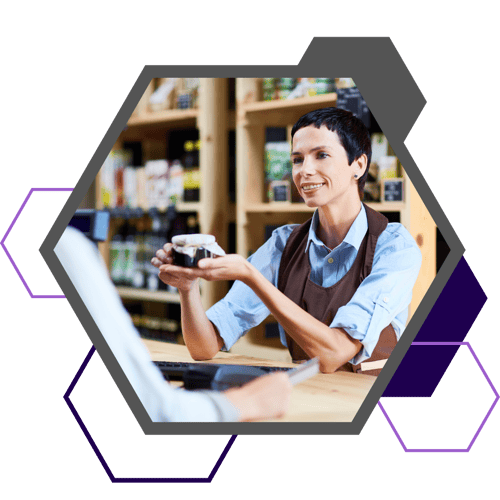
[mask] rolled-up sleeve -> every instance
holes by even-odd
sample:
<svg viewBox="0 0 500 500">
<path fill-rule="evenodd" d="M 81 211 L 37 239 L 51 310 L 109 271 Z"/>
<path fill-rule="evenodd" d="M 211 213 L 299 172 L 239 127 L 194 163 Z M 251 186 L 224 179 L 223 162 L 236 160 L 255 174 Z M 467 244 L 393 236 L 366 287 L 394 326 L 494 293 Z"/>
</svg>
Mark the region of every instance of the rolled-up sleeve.
<svg viewBox="0 0 500 500">
<path fill-rule="evenodd" d="M 363 347 L 356 357 L 351 360 L 352 364 L 357 364 L 367 359 L 371 356 L 380 336 L 381 331 L 390 324 L 394 326 L 398 339 L 402 333 L 405 327 L 412 295 L 412 290 L 418 276 L 422 260 L 421 253 L 412 237 L 404 226 L 399 225 L 391 225 L 391 229 L 381 235 L 378 240 L 371 272 L 361 284 L 350 301 L 344 306 L 339 309 L 330 327 L 345 329 L 349 335 L 362 343 Z"/>
</svg>

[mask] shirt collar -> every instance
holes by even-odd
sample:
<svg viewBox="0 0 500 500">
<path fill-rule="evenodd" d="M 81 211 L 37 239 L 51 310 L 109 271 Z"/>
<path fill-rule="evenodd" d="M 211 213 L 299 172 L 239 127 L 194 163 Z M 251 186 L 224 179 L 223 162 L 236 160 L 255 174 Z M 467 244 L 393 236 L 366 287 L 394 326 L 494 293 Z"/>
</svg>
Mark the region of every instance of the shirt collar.
<svg viewBox="0 0 500 500">
<path fill-rule="evenodd" d="M 362 203 L 361 210 L 351 226 L 346 236 L 341 244 L 348 244 L 358 250 L 365 235 L 368 228 L 368 224 L 365 207 Z M 325 246 L 323 242 L 318 237 L 316 233 L 319 222 L 319 214 L 317 209 L 313 215 L 308 236 L 308 241 L 306 247 L 306 253 L 310 245 L 312 243 L 321 247 Z"/>
</svg>

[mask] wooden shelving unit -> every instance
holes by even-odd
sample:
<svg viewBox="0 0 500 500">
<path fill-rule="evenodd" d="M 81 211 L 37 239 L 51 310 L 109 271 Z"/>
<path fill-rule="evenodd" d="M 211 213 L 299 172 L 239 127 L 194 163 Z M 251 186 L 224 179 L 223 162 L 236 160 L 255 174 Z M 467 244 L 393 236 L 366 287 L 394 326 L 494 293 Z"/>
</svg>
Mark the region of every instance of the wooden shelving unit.
<svg viewBox="0 0 500 500">
<path fill-rule="evenodd" d="M 303 203 L 292 203 L 277 202 L 273 203 L 250 203 L 246 205 L 246 212 L 265 213 L 308 213 L 312 214 L 315 210 L 315 208 L 309 207 Z M 368 202 L 366 205 L 376 210 L 383 212 L 403 212 L 406 208 L 406 203 L 402 202 Z"/>
<path fill-rule="evenodd" d="M 323 107 L 335 106 L 337 98 L 336 93 L 281 101 L 261 101 L 261 79 L 237 79 L 237 119 L 236 123 L 237 137 L 237 173 L 237 252 L 246 257 L 264 243 L 264 225 L 271 224 L 302 223 L 309 218 L 314 210 L 301 203 L 266 203 L 264 191 L 264 148 L 266 127 L 287 127 L 289 136 L 292 125 L 305 113 Z M 405 202 L 396 202 L 366 203 L 372 208 L 381 212 L 399 212 L 401 222 L 410 232 L 419 244 L 424 258 L 424 262 L 414 291 L 412 303 L 410 307 L 410 316 L 416 309 L 435 276 L 436 249 L 435 242 L 436 226 L 405 172 Z M 262 325 L 251 331 L 234 346 L 233 351 L 239 353 L 245 353 L 278 359 L 287 359 L 288 353 L 281 348 L 278 342 L 265 339 Z"/>
<path fill-rule="evenodd" d="M 125 141 L 140 141 L 142 145 L 144 161 L 168 157 L 165 138 L 168 131 L 180 128 L 198 128 L 202 147 L 200 151 L 200 169 L 202 180 L 199 202 L 179 202 L 176 206 L 177 212 L 192 212 L 197 213 L 201 232 L 215 235 L 218 242 L 223 248 L 227 248 L 228 224 L 231 208 L 234 215 L 234 206 L 230 206 L 228 196 L 228 151 L 227 130 L 235 122 L 234 113 L 228 113 L 227 79 L 219 78 L 200 78 L 199 109 L 174 109 L 152 112 L 144 104 L 144 98 L 152 93 L 150 85 L 115 144 L 114 149 L 120 149 Z M 179 302 L 178 295 L 162 291 L 154 292 L 119 287 L 119 293 L 124 298 L 148 301 L 169 302 Z M 204 306 L 208 308 L 225 294 L 228 286 L 224 283 L 204 283 L 202 297 Z M 105 257 L 110 252 L 105 244 L 101 249 Z M 96 189 L 99 194 L 99 181 L 97 180 Z"/>
<path fill-rule="evenodd" d="M 315 109 L 336 105 L 337 97 L 335 93 L 289 100 L 262 101 L 261 78 L 242 78 L 236 80 L 236 111 L 229 111 L 227 105 L 227 78 L 203 78 L 200 86 L 199 109 L 147 112 L 141 102 L 114 147 L 119 148 L 124 141 L 142 141 L 145 160 L 168 157 L 165 148 L 165 132 L 177 128 L 198 127 L 202 146 L 200 153 L 200 165 L 202 181 L 199 203 L 177 203 L 178 212 L 197 212 L 201 231 L 215 235 L 220 245 L 227 249 L 228 221 L 236 221 L 237 253 L 246 257 L 264 243 L 264 227 L 269 224 L 301 223 L 311 217 L 313 210 L 302 203 L 266 203 L 264 189 L 264 160 L 265 128 L 270 127 L 286 127 L 290 136 L 291 127 L 300 116 Z M 410 314 L 414 312 L 435 276 L 436 248 L 436 226 L 405 172 L 405 202 L 367 203 L 374 209 L 383 212 L 399 212 L 401 221 L 420 245 L 424 262 L 414 293 Z M 233 352 L 282 360 L 288 360 L 288 352 L 281 348 L 278 339 L 265 339 L 262 326 L 251 331 L 232 348 Z M 236 204 L 229 203 L 227 133 L 230 128 L 236 129 Z M 178 294 L 118 288 L 122 298 L 171 303 L 179 303 Z M 204 283 L 202 287 L 203 305 L 208 308 L 223 296 L 227 289 L 226 283 Z M 149 87 L 144 96 L 152 91 Z"/>
<path fill-rule="evenodd" d="M 200 114 L 199 109 L 187 109 L 183 110 L 168 110 L 144 113 L 139 115 L 133 116 L 128 120 L 127 125 L 129 127 L 136 127 L 153 125 L 157 124 L 175 126 L 181 124 L 189 124 L 194 125 Z"/>
</svg>

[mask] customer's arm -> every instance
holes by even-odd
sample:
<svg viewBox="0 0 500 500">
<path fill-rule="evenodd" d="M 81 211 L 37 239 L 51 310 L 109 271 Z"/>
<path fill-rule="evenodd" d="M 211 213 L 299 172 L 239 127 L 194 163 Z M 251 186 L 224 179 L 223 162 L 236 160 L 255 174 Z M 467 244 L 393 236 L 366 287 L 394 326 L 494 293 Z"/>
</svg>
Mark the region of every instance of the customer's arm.
<svg viewBox="0 0 500 500">
<path fill-rule="evenodd" d="M 153 364 L 146 348 L 142 342 L 111 281 L 96 249 L 80 232 L 72 228 L 67 228 L 54 250 L 86 308 L 87 319 L 94 324 L 106 341 L 104 349 L 109 348 L 111 352 L 153 421 L 230 421 L 272 417 L 281 415 L 287 409 L 291 388 L 288 377 L 263 377 L 241 388 L 228 391 L 227 396 L 223 393 L 210 392 L 198 393 L 174 389 L 165 382 L 160 372 Z"/>
</svg>

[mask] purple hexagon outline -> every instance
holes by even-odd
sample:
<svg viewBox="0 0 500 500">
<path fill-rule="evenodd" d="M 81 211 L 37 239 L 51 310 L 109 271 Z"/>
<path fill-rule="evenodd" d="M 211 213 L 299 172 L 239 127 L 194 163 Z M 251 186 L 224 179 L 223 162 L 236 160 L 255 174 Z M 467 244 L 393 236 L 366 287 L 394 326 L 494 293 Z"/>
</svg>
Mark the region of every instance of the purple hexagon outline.
<svg viewBox="0 0 500 500">
<path fill-rule="evenodd" d="M 494 393 L 495 397 L 494 401 L 479 427 L 472 439 L 468 447 L 464 449 L 411 449 L 407 448 L 402 439 L 388 415 L 381 402 L 379 400 L 378 404 L 389 424 L 403 448 L 405 452 L 469 452 L 490 415 L 499 400 L 499 395 L 483 367 L 472 348 L 469 342 L 414 342 L 410 345 L 429 345 L 433 346 L 440 345 L 457 345 L 459 346 L 466 345 L 469 349 L 472 355 Z"/>
<path fill-rule="evenodd" d="M 229 440 L 208 477 L 204 478 L 119 478 L 115 477 L 85 425 L 78 413 L 70 398 L 71 393 L 79 380 L 96 349 L 93 345 L 66 392 L 64 398 L 72 413 L 104 469 L 113 483 L 210 483 L 214 477 L 232 445 L 238 435 L 232 435 Z"/>
<path fill-rule="evenodd" d="M 65 394 L 64 399 L 66 402 L 99 460 L 112 482 L 117 483 L 210 483 L 214 477 L 237 436 L 233 435 L 229 440 L 220 456 L 208 477 L 204 478 L 118 478 L 114 476 L 111 470 L 90 434 L 70 399 L 70 395 L 95 351 L 95 347 L 93 345 Z M 7 248 L 5 242 L 13 227 L 34 191 L 72 191 L 74 188 L 31 188 L 28 194 L 6 232 L 0 243 L 3 249 L 29 294 L 31 298 L 67 298 L 63 295 L 34 295 L 28 285 Z"/>
<path fill-rule="evenodd" d="M 5 241 L 12 229 L 31 196 L 34 191 L 40 191 L 44 192 L 49 191 L 73 191 L 73 188 L 31 188 L 29 192 L 17 213 L 0 243 L 3 249 L 17 273 L 22 282 L 29 294 L 31 298 L 67 298 L 63 295 L 34 295 L 29 287 L 27 283 L 8 250 L 5 244 Z"/>
</svg>

